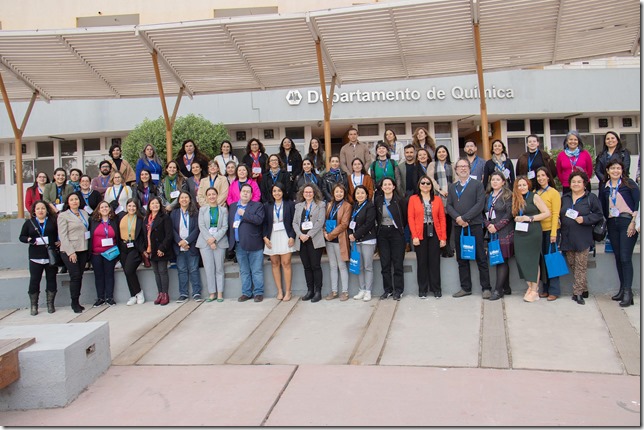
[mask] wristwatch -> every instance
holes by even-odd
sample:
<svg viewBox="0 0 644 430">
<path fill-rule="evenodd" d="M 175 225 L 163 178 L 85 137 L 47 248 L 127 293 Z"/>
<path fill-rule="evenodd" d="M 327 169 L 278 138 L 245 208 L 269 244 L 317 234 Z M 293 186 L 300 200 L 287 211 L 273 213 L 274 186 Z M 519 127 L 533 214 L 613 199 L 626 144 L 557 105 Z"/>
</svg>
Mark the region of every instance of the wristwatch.
<svg viewBox="0 0 644 430">
<path fill-rule="evenodd" d="M 534 220 L 534 216 L 530 216 L 530 222 L 532 223 Z"/>
</svg>

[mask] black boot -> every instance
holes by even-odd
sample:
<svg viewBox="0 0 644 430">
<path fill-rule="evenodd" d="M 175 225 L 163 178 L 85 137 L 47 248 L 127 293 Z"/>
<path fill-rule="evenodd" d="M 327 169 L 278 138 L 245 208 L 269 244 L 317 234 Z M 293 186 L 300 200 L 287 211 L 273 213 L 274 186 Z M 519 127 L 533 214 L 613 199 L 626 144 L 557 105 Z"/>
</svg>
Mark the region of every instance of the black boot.
<svg viewBox="0 0 644 430">
<path fill-rule="evenodd" d="M 83 313 L 81 312 L 85 309 L 79 304 L 79 299 L 77 298 L 72 298 L 71 306 L 74 313 Z"/>
<path fill-rule="evenodd" d="M 632 289 L 624 289 L 622 301 L 621 299 L 620 304 L 619 302 L 620 307 L 627 307 L 634 304 L 633 298 Z"/>
<path fill-rule="evenodd" d="M 611 297 L 611 299 L 616 301 L 620 301 L 623 299 L 625 288 L 620 286 L 618 293 Z"/>
<path fill-rule="evenodd" d="M 501 289 L 495 289 L 492 293 L 491 297 L 488 299 L 491 301 L 499 300 L 499 299 L 503 298 L 504 294 L 503 290 Z"/>
<path fill-rule="evenodd" d="M 572 300 L 576 301 L 578 304 L 582 305 L 586 304 L 585 303 L 583 296 L 584 295 L 573 295 L 572 298 Z"/>
<path fill-rule="evenodd" d="M 314 303 L 319 302 L 321 299 L 321 287 L 315 287 L 315 292 L 312 298 L 311 297 L 311 302 Z"/>
<path fill-rule="evenodd" d="M 311 300 L 314 296 L 314 291 L 312 287 L 308 287 L 308 291 L 306 295 L 302 297 L 302 300 L 305 301 Z"/>
<path fill-rule="evenodd" d="M 56 292 L 48 291 L 46 291 L 47 307 L 48 313 L 54 313 L 55 311 L 54 303 L 56 295 Z"/>
<path fill-rule="evenodd" d="M 38 307 L 39 293 L 29 293 L 30 301 L 31 305 L 30 312 L 32 316 L 34 316 L 38 314 Z"/>
</svg>

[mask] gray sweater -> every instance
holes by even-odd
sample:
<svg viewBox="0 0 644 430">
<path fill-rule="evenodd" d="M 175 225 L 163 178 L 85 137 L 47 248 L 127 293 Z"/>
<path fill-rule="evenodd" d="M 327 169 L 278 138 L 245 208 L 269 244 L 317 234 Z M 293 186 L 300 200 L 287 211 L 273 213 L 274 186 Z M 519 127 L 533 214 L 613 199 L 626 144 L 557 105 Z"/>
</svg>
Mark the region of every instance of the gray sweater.
<svg viewBox="0 0 644 430">
<path fill-rule="evenodd" d="M 459 199 L 456 192 L 463 190 L 460 182 L 449 184 L 446 210 L 448 215 L 455 219 L 460 216 L 471 225 L 483 224 L 483 218 L 482 214 L 485 204 L 485 194 L 482 182 L 478 180 L 471 179 Z"/>
</svg>

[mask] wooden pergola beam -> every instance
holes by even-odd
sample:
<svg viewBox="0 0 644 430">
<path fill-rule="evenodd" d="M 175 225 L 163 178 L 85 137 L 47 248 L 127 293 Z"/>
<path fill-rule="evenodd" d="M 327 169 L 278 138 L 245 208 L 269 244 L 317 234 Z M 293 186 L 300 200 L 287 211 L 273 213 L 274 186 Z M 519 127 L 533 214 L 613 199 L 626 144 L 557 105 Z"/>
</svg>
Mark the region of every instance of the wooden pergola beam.
<svg viewBox="0 0 644 430">
<path fill-rule="evenodd" d="M 164 120 L 166 127 L 166 155 L 167 163 L 173 159 L 172 138 L 173 129 L 179 106 L 186 87 L 181 86 L 173 110 L 172 116 L 169 116 L 168 108 L 166 103 L 163 85 L 158 60 L 158 55 L 155 49 L 151 53 L 155 74 L 158 89 L 161 102 Z"/>
</svg>

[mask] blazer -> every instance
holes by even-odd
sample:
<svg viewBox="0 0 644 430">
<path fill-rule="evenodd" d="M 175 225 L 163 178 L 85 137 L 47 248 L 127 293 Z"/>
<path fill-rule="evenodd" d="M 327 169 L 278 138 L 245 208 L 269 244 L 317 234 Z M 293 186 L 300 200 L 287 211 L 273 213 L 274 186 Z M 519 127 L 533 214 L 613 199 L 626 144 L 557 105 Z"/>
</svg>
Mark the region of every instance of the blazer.
<svg viewBox="0 0 644 430">
<path fill-rule="evenodd" d="M 24 221 L 19 238 L 21 242 L 29 244 L 28 255 L 29 259 L 49 259 L 47 248 L 56 249 L 55 243 L 58 239 L 58 231 L 56 219 L 50 217 L 46 218 L 46 222 L 43 236 L 48 238 L 49 245 L 36 245 L 36 239 L 41 238 L 39 228 L 35 227 L 39 224 L 38 223 L 37 218 L 33 217 Z"/>
<path fill-rule="evenodd" d="M 363 180 L 363 184 L 367 188 L 368 192 L 368 198 L 369 200 L 373 199 L 374 195 L 374 182 L 371 176 L 365 173 Z M 348 190 L 347 201 L 352 204 L 354 202 L 353 198 L 353 194 L 355 187 L 353 183 L 351 174 L 348 174 Z"/>
<path fill-rule="evenodd" d="M 137 186 L 133 190 L 134 197 L 138 202 L 141 208 L 141 213 L 146 215 L 147 211 L 147 204 L 144 205 L 144 191 L 139 188 L 137 183 Z M 148 202 L 154 198 L 159 196 L 158 188 L 154 185 L 149 186 Z"/>
<path fill-rule="evenodd" d="M 227 203 L 229 207 L 234 203 L 238 202 L 240 198 L 240 190 L 239 181 L 236 179 L 231 183 L 229 187 L 227 199 Z M 261 198 L 261 194 L 258 186 L 256 181 L 250 178 L 246 182 L 251 186 L 252 194 L 251 201 L 259 202 Z"/>
<path fill-rule="evenodd" d="M 137 217 L 136 218 L 134 236 L 134 248 L 137 252 L 141 253 L 145 251 L 147 247 L 147 233 L 143 218 Z M 118 243 L 121 254 L 123 257 L 123 253 L 133 248 L 127 248 L 128 238 L 126 237 L 120 237 Z M 120 227 L 121 221 L 125 218 L 127 214 L 126 212 L 123 212 L 117 215 L 118 219 L 119 232 L 120 234 Z"/>
<path fill-rule="evenodd" d="M 625 176 L 628 176 L 630 168 L 630 152 L 626 148 L 622 148 L 620 151 L 614 150 L 613 154 L 609 154 L 607 150 L 602 151 L 596 158 L 594 172 L 600 183 L 600 190 L 601 188 L 601 184 L 605 183 L 607 179 L 606 168 L 607 165 L 610 161 L 615 159 L 621 161 L 624 165 Z"/>
<path fill-rule="evenodd" d="M 343 261 L 349 261 L 350 249 L 350 243 L 347 232 L 352 211 L 352 206 L 346 199 L 338 210 L 336 227 L 326 235 L 332 240 L 337 238 L 340 248 L 341 257 Z M 332 201 L 327 204 L 325 220 L 328 220 L 334 202 Z"/>
<path fill-rule="evenodd" d="M 210 206 L 207 204 L 200 208 L 199 212 L 198 223 L 200 233 L 197 240 L 196 247 L 199 248 L 209 248 L 207 241 L 214 237 L 217 248 L 225 249 L 229 248 L 228 233 L 228 208 L 224 205 L 219 205 L 218 207 L 219 213 L 217 225 L 217 232 L 213 235 L 210 234 Z"/>
<path fill-rule="evenodd" d="M 631 179 L 627 178 L 628 186 L 626 185 L 626 181 L 622 179 L 622 182 L 618 188 L 618 192 L 622 197 L 629 208 L 633 212 L 638 211 L 640 204 L 640 190 L 636 183 Z M 604 216 L 607 220 L 609 217 L 609 207 L 610 187 L 605 183 L 603 187 L 599 189 L 599 196 Z"/>
<path fill-rule="evenodd" d="M 114 245 L 118 246 L 121 242 L 120 235 L 120 229 L 118 216 L 113 219 L 109 220 L 109 224 L 115 232 Z M 99 227 L 102 221 L 97 221 L 91 218 L 90 223 L 90 228 L 89 230 L 93 236 L 95 229 Z M 90 239 L 89 247 L 92 252 L 94 251 L 92 247 L 92 239 Z"/>
<path fill-rule="evenodd" d="M 123 180 L 122 179 L 123 184 L 128 184 L 136 181 L 135 171 L 133 170 L 131 166 L 127 160 L 121 158 L 121 162 L 120 169 L 117 169 L 114 161 L 111 157 L 107 157 L 107 161 L 111 164 L 113 172 L 119 171 L 121 173 Z"/>
<path fill-rule="evenodd" d="M 348 188 L 348 180 L 346 172 L 340 169 L 338 174 L 336 174 L 329 171 L 325 173 L 322 177 L 322 184 L 323 184 L 321 189 L 325 199 L 328 202 L 332 202 L 335 200 L 333 194 L 333 188 L 336 183 L 340 183 L 344 185 L 346 191 Z"/>
<path fill-rule="evenodd" d="M 87 198 L 87 203 L 84 196 L 81 190 L 74 193 L 79 197 L 80 201 L 80 208 L 91 214 L 97 207 L 102 200 L 102 196 L 98 191 L 94 190 L 90 190 L 90 194 Z M 87 208 L 88 204 L 91 211 L 88 211 Z"/>
<path fill-rule="evenodd" d="M 192 197 L 193 201 L 197 202 L 197 207 L 201 206 L 198 201 L 198 192 L 201 188 L 201 180 L 200 178 L 198 185 L 194 180 L 194 174 L 191 178 L 186 178 L 186 180 L 188 191 Z M 208 185 L 209 187 L 209 182 Z"/>
<path fill-rule="evenodd" d="M 562 197 L 562 202 L 560 214 L 561 226 L 561 240 L 560 249 L 563 251 L 584 251 L 590 248 L 594 243 L 592 234 L 593 226 L 604 219 L 598 197 L 593 194 L 586 191 L 584 195 L 573 207 L 583 218 L 583 223 L 579 224 L 574 220 L 569 218 L 565 215 L 567 210 L 571 208 L 573 204 L 571 192 L 565 193 Z"/>
<path fill-rule="evenodd" d="M 178 164 L 179 170 L 183 175 L 185 177 L 190 179 L 193 175 L 192 171 L 186 168 L 184 161 L 185 160 L 183 156 L 179 157 L 177 156 L 174 161 Z M 207 157 L 202 154 L 200 158 L 197 154 L 193 153 L 193 158 L 192 162 L 197 162 L 201 166 L 203 174 L 206 174 L 208 171 L 208 163 L 209 161 Z"/>
<path fill-rule="evenodd" d="M 407 222 L 407 203 L 404 199 L 400 197 L 394 192 L 390 202 L 389 209 L 400 234 L 404 236 L 405 226 Z M 376 209 L 377 234 L 378 234 L 382 223 L 383 215 L 383 207 L 385 199 L 384 194 L 375 195 L 374 201 L 374 205 Z"/>
<path fill-rule="evenodd" d="M 295 203 L 289 200 L 283 200 L 283 206 L 281 210 L 283 211 L 283 220 L 287 236 L 290 238 L 296 239 L 296 234 L 293 227 L 293 223 L 295 208 Z M 264 203 L 264 212 L 265 214 L 263 226 L 263 238 L 267 238 L 270 240 L 272 234 L 274 217 L 274 203 Z"/>
<path fill-rule="evenodd" d="M 446 213 L 455 220 L 460 216 L 465 221 L 472 225 L 483 224 L 483 219 L 482 215 L 485 205 L 485 192 L 482 182 L 477 180 L 471 179 L 466 189 L 462 193 L 462 201 L 458 197 L 455 186 L 460 185 L 459 181 L 449 184 Z"/>
<path fill-rule="evenodd" d="M 267 172 L 267 166 L 266 168 L 268 157 L 266 153 L 260 152 L 259 159 L 259 164 L 262 170 L 262 176 Z M 252 171 L 253 159 L 249 153 L 242 158 L 242 162 L 248 167 L 249 177 L 252 178 Z"/>
<path fill-rule="evenodd" d="M 358 141 L 354 147 L 349 141 L 341 147 L 340 154 L 341 169 L 345 171 L 349 175 L 351 174 L 352 170 L 351 162 L 356 158 L 360 158 L 365 167 L 370 165 L 372 158 L 371 153 L 367 144 Z"/>
<path fill-rule="evenodd" d="M 537 154 L 536 157 L 535 163 L 531 169 L 535 172 L 538 167 L 545 166 L 549 171 L 553 178 L 553 179 L 557 177 L 557 170 L 555 162 L 545 150 L 539 149 L 539 153 L 541 156 L 541 160 L 537 161 L 539 156 Z M 517 160 L 516 169 L 516 176 L 527 175 L 528 169 L 528 159 L 529 155 L 528 152 L 524 152 Z M 533 185 L 537 184 L 536 183 L 536 179 L 533 179 Z"/>
<path fill-rule="evenodd" d="M 173 256 L 173 249 L 172 245 L 173 237 L 173 233 L 172 222 L 168 214 L 159 212 L 154 220 L 150 230 L 150 247 L 151 251 L 150 256 L 150 260 L 157 261 L 165 261 L 170 260 Z M 159 257 L 157 254 L 158 249 L 164 253 L 164 257 Z M 147 225 L 147 217 L 143 220 Z"/>
<path fill-rule="evenodd" d="M 240 248 L 246 251 L 256 251 L 263 250 L 264 246 L 263 237 L 263 223 L 265 215 L 264 207 L 261 203 L 251 200 L 247 205 L 238 229 L 239 243 Z M 229 238 L 229 243 L 236 244 L 233 225 L 238 205 L 238 202 L 235 202 L 229 206 L 228 223 L 230 227 L 228 230 Z"/>
<path fill-rule="evenodd" d="M 190 247 L 188 251 L 181 251 L 178 243 L 183 240 L 180 236 L 180 226 L 183 221 L 182 215 L 182 211 L 180 210 L 173 210 L 170 214 L 173 230 L 173 241 L 172 243 L 175 256 L 178 256 L 180 252 L 188 252 L 188 255 L 194 256 L 198 256 L 199 252 L 196 246 L 196 243 L 200 233 L 199 226 L 199 214 L 192 215 L 188 215 L 189 220 L 188 233 L 188 237 L 185 239 Z"/>
<path fill-rule="evenodd" d="M 324 202 L 314 202 L 312 206 L 309 218 L 313 223 L 313 227 L 306 233 L 312 241 L 314 248 L 317 249 L 325 247 L 326 243 L 323 235 L 323 231 L 325 222 L 325 211 Z M 302 215 L 305 210 L 305 202 L 300 202 L 295 205 L 295 211 L 292 223 L 296 236 L 295 249 L 299 251 L 300 249 L 300 235 L 302 235 L 301 225 Z"/>
<path fill-rule="evenodd" d="M 301 154 L 297 149 L 293 148 L 290 152 L 287 163 L 286 153 L 283 157 L 281 153 L 278 153 L 278 157 L 283 161 L 284 166 L 291 166 L 292 168 L 291 172 L 288 172 L 288 167 L 285 167 L 285 171 L 290 175 L 291 180 L 296 177 L 300 175 L 302 171 L 302 163 L 303 159 Z"/>
<path fill-rule="evenodd" d="M 272 201 L 272 187 L 274 183 L 271 175 L 269 170 L 262 177 L 260 185 L 261 203 L 268 203 Z M 285 170 L 280 170 L 277 175 L 275 183 L 280 182 L 284 185 L 285 189 L 283 197 L 284 200 L 291 200 L 291 195 L 293 192 L 292 187 L 291 174 Z"/>
<path fill-rule="evenodd" d="M 424 205 L 419 195 L 415 194 L 409 197 L 408 212 L 408 219 L 410 231 L 412 239 L 417 238 L 422 241 L 424 237 Z M 447 240 L 446 223 L 446 216 L 441 197 L 435 193 L 432 203 L 432 214 L 434 229 L 439 240 Z"/>
<path fill-rule="evenodd" d="M 39 192 L 37 185 L 35 188 L 31 186 L 26 190 L 25 195 L 24 202 L 27 212 L 31 212 L 31 209 L 34 203 L 39 200 L 42 200 L 43 195 Z M 44 193 L 44 186 L 43 191 Z"/>
<path fill-rule="evenodd" d="M 365 205 L 355 217 L 356 227 L 355 229 L 348 228 L 348 233 L 349 235 L 353 234 L 356 242 L 361 242 L 373 239 L 376 239 L 376 228 L 375 224 L 376 220 L 376 212 L 375 207 L 371 201 L 368 198 Z M 358 206 L 357 201 L 353 205 L 351 217 Z"/>
<path fill-rule="evenodd" d="M 218 194 L 217 201 L 217 205 L 220 206 L 226 205 L 228 195 L 229 191 L 229 185 L 227 180 L 225 176 L 218 174 L 212 186 L 216 189 Z M 206 196 L 206 192 L 211 186 L 211 181 L 209 175 L 203 178 L 202 178 L 199 186 L 199 190 L 197 194 L 197 201 L 200 206 L 209 206 Z"/>
<path fill-rule="evenodd" d="M 57 187 L 55 182 L 52 182 L 45 185 L 43 192 L 42 199 L 47 202 L 51 203 L 55 205 L 57 197 Z M 73 186 L 69 184 L 64 184 L 62 187 L 62 201 L 60 201 L 61 204 L 65 202 L 68 196 L 74 192 Z"/>
<path fill-rule="evenodd" d="M 515 225 L 514 221 L 514 217 L 512 213 L 512 199 L 505 200 L 501 196 L 495 201 L 493 206 L 488 210 L 488 204 L 495 200 L 489 201 L 490 194 L 487 194 L 486 197 L 484 222 L 483 224 L 486 230 L 489 225 L 492 225 L 496 228 L 499 239 L 505 239 L 506 237 L 513 238 Z M 493 209 L 495 218 L 490 220 L 489 216 Z M 555 227 L 555 235 L 557 230 Z"/>
<path fill-rule="evenodd" d="M 485 188 L 487 188 L 488 183 L 490 175 L 496 171 L 498 171 L 496 163 L 491 159 L 485 163 L 482 181 Z M 512 191 L 515 178 L 515 172 L 513 164 L 510 158 L 508 156 L 503 163 L 503 168 L 506 169 L 507 168 L 509 172 L 509 177 L 506 177 L 506 179 L 508 186 Z M 504 175 L 504 173 L 500 171 L 500 173 Z"/>
<path fill-rule="evenodd" d="M 156 180 L 150 178 L 150 181 L 157 185 L 163 175 L 163 166 L 159 164 L 158 165 L 155 161 L 145 160 L 140 157 L 136 164 L 135 169 L 135 177 L 137 182 L 140 181 L 140 175 L 141 171 L 145 168 L 149 170 L 153 174 L 158 174 L 160 179 Z"/>
<path fill-rule="evenodd" d="M 80 217 L 77 216 L 69 210 L 61 211 L 58 215 L 57 220 L 58 232 L 61 244 L 60 251 L 70 255 L 76 252 L 84 251 L 88 251 L 88 239 L 85 239 L 85 234 L 88 230 L 90 219 L 86 211 L 79 209 Z M 87 224 L 87 227 L 82 220 L 83 218 Z"/>
</svg>

